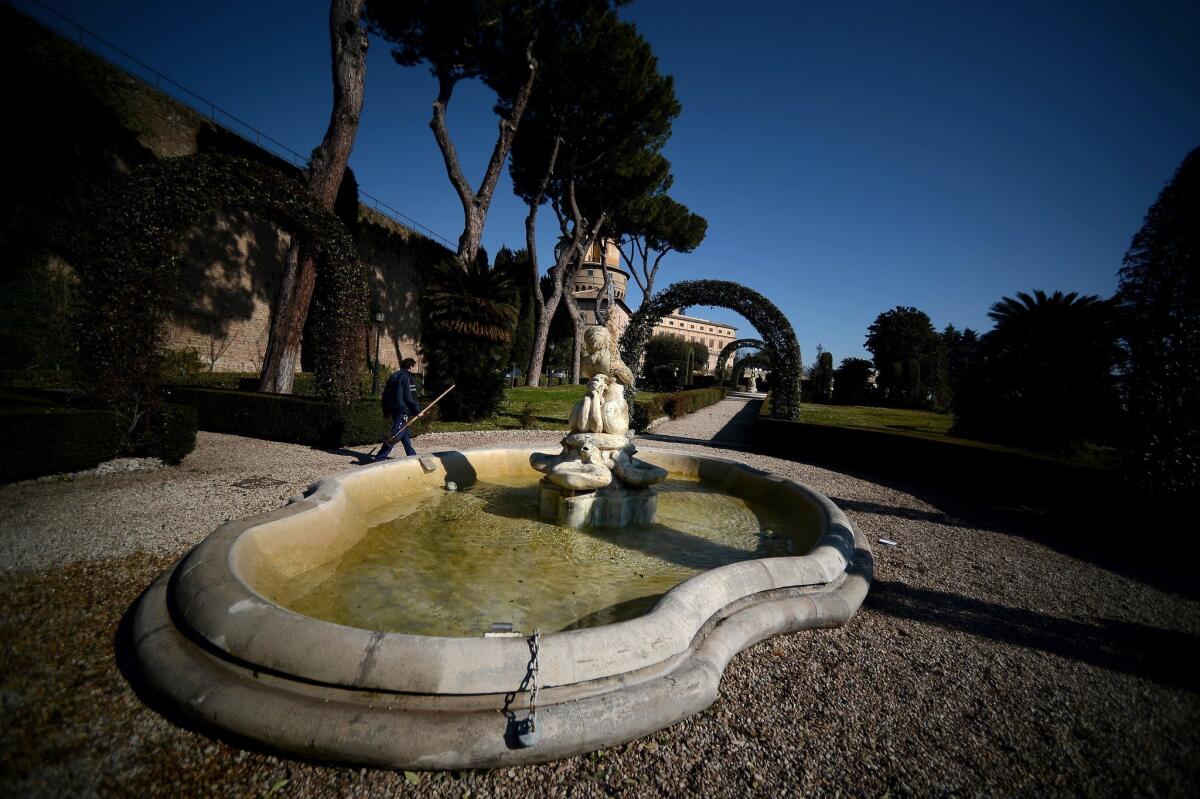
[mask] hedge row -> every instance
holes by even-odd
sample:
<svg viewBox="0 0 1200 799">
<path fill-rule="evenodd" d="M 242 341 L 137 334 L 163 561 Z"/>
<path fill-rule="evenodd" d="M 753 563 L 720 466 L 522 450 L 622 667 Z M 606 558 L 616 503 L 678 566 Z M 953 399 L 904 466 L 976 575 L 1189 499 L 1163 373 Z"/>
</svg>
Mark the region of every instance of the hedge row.
<svg viewBox="0 0 1200 799">
<path fill-rule="evenodd" d="M 0 437 L 5 443 L 5 456 L 0 461 L 0 479 L 6 482 L 55 473 L 77 471 L 90 468 L 117 455 L 124 430 L 116 413 L 100 410 L 77 410 L 48 406 L 6 407 L 0 410 Z"/>
<path fill-rule="evenodd" d="M 309 398 L 284 395 L 252 393 L 233 390 L 170 386 L 163 390 L 170 401 L 195 407 L 199 415 L 199 427 L 204 430 L 286 442 L 329 447 L 380 442 L 389 430 L 389 420 L 382 416 L 379 401 L 372 399 L 356 400 L 344 409 L 332 404 Z"/>
<path fill-rule="evenodd" d="M 1115 496 L 1117 488 L 1111 474 L 1101 469 L 1067 463 L 1030 454 L 872 430 L 795 422 L 758 416 L 755 421 L 754 449 L 765 453 L 802 459 L 806 462 L 847 470 L 873 478 L 927 485 L 945 491 L 988 497 L 994 500 L 1050 506 L 1084 499 Z"/>
<path fill-rule="evenodd" d="M 645 400 L 638 400 L 635 404 L 633 415 L 633 425 L 635 429 L 643 429 L 651 421 L 664 415 L 674 419 L 719 402 L 725 398 L 727 391 L 723 388 L 713 387 L 681 391 L 670 394 L 658 395 Z"/>
<path fill-rule="evenodd" d="M 0 483 L 45 475 L 90 469 L 107 460 L 123 455 L 158 457 L 169 463 L 177 463 L 194 448 L 197 428 L 195 409 L 163 403 L 158 407 L 141 437 L 131 446 L 122 444 L 129 425 L 115 412 L 99 409 L 76 409 L 45 403 L 23 405 L 0 404 L 0 440 L 4 441 L 5 457 L 0 460 Z"/>
</svg>

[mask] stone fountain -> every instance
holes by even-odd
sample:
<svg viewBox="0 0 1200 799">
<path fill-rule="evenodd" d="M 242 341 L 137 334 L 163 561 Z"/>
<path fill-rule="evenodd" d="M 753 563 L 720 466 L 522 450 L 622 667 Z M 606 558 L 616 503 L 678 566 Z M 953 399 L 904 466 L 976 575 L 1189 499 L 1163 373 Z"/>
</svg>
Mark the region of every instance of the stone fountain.
<svg viewBox="0 0 1200 799">
<path fill-rule="evenodd" d="M 632 372 L 621 360 L 611 331 L 605 326 L 596 325 L 589 328 L 584 335 L 585 353 L 581 360 L 582 373 L 590 379 L 585 395 L 575 406 L 569 418 L 570 433 L 562 439 L 562 451 L 556 455 L 531 453 L 530 465 L 545 476 L 540 482 L 540 514 L 543 519 L 570 528 L 622 528 L 632 525 L 648 525 L 654 522 L 657 502 L 654 486 L 667 478 L 666 470 L 637 459 L 625 389 L 633 380 Z"/>
</svg>

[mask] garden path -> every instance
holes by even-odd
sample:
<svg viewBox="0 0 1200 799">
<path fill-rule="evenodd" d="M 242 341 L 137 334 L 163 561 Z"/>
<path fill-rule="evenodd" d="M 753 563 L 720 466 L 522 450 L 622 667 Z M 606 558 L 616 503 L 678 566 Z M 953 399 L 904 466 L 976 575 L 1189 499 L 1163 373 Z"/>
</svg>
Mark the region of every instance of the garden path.
<svg viewBox="0 0 1200 799">
<path fill-rule="evenodd" d="M 662 421 L 652 427 L 650 431 L 639 435 L 639 440 L 672 443 L 706 443 L 723 448 L 745 450 L 752 444 L 754 420 L 760 410 L 764 395 L 738 393 L 730 395 L 722 401 L 677 419 Z"/>
</svg>

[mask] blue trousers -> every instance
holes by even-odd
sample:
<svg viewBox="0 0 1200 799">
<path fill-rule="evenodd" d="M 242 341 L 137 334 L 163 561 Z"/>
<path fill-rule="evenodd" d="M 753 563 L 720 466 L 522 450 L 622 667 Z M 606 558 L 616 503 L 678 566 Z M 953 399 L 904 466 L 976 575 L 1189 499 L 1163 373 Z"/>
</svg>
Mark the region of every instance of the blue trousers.
<svg viewBox="0 0 1200 799">
<path fill-rule="evenodd" d="M 399 437 L 399 442 L 403 444 L 406 455 L 412 456 L 417 454 L 411 443 L 411 437 L 409 431 L 405 430 Z M 398 415 L 393 418 L 393 423 L 389 434 L 389 438 L 396 435 L 396 432 L 407 422 L 409 417 L 405 415 Z M 385 444 L 374 459 L 378 461 L 387 459 L 390 455 L 394 445 L 389 445 Z"/>
</svg>

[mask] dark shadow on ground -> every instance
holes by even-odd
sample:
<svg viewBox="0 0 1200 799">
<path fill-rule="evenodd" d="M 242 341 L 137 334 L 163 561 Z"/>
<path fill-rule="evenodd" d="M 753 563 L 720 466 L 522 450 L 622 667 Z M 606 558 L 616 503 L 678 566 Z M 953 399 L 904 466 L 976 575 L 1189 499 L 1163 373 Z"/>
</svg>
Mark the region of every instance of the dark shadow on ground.
<svg viewBox="0 0 1200 799">
<path fill-rule="evenodd" d="M 875 611 L 1047 653 L 1151 680 L 1157 683 L 1194 693 L 1200 691 L 1190 659 L 1184 654 L 1200 650 L 1200 637 L 1139 624 L 1106 619 L 1087 624 L 940 591 L 916 588 L 896 581 L 875 581 L 864 605 Z"/>
<path fill-rule="evenodd" d="M 374 462 L 373 455 L 380 447 L 380 445 L 375 445 L 366 453 L 360 452 L 343 447 L 330 448 L 320 447 L 313 447 L 315 450 L 329 454 L 349 457 L 353 459 L 352 465 L 366 465 Z"/>
<path fill-rule="evenodd" d="M 916 521 L 931 522 L 951 526 L 966 526 L 963 522 L 939 511 L 925 511 L 909 508 L 858 500 L 853 500 L 831 495 L 829 497 L 837 506 L 843 510 L 890 516 Z"/>
<path fill-rule="evenodd" d="M 718 442 L 706 439 L 656 434 L 657 433 L 637 433 L 637 441 L 643 442 L 685 444 L 702 446 L 741 452 L 751 452 L 750 446 L 724 442 Z"/>
<path fill-rule="evenodd" d="M 754 423 L 762 404 L 762 399 L 751 399 L 744 402 L 744 407 L 739 410 L 709 439 L 675 436 L 650 432 L 639 433 L 638 438 L 645 441 L 668 443 L 694 444 L 741 451 L 749 451 L 754 435 Z"/>
<path fill-rule="evenodd" d="M 754 423 L 764 401 L 760 399 L 752 399 L 745 402 L 743 408 L 738 411 L 728 420 L 726 424 L 713 435 L 712 440 L 713 444 L 730 444 L 748 447 L 753 440 L 754 432 Z"/>
<path fill-rule="evenodd" d="M 855 453 L 855 461 L 862 466 L 846 466 L 847 452 L 839 464 L 831 464 L 805 455 L 802 450 L 790 457 L 771 451 L 762 454 L 822 468 L 911 495 L 937 510 L 922 520 L 920 511 L 866 503 L 856 509 L 853 502 L 835 500 L 842 508 L 973 528 L 1025 538 L 1061 553 L 1156 588 L 1200 601 L 1200 539 L 1185 536 L 1180 529 L 1139 516 L 1134 508 L 1109 496 L 1087 496 L 1053 505 L 1013 497 L 989 498 L 986 493 L 943 485 L 915 469 L 902 478 L 873 467 L 874 454 L 870 452 Z M 1161 546 L 1148 547 L 1137 544 L 1148 536 L 1159 538 Z"/>
</svg>

